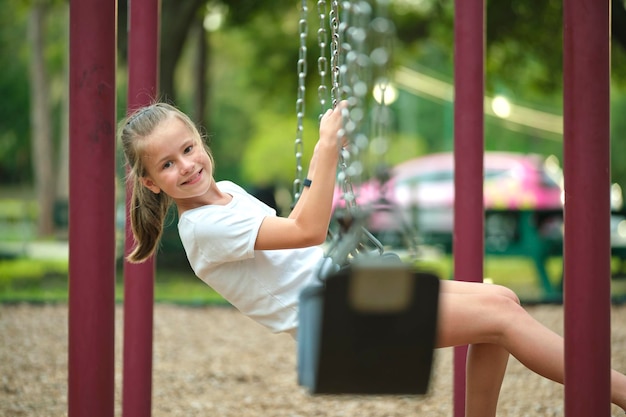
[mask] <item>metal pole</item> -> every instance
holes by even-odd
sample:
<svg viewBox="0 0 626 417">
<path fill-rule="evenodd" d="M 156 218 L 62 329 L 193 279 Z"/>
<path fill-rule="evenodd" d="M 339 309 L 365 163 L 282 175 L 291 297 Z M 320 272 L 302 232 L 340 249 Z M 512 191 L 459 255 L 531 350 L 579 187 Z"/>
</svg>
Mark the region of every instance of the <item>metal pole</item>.
<svg viewBox="0 0 626 417">
<path fill-rule="evenodd" d="M 154 257 L 142 264 L 124 263 L 124 325 L 122 415 L 126 417 L 149 417 L 151 413 L 152 386 L 153 336 L 154 269 Z M 130 111 L 152 103 L 157 98 L 158 82 L 158 47 L 160 2 L 156 0 L 133 0 L 129 2 L 128 70 L 129 76 L 128 99 L 127 107 Z M 127 214 L 125 253 L 129 254 L 135 244 Z M 128 214 L 132 185 L 128 185 L 126 192 L 126 211 Z"/>
<path fill-rule="evenodd" d="M 455 183 L 453 248 L 454 274 L 456 280 L 481 282 L 483 275 L 484 237 L 483 171 L 484 145 L 484 81 L 485 9 L 484 0 L 455 0 L 455 58 L 454 145 L 454 179 Z M 467 345 L 454 349 L 454 417 L 461 417 L 465 416 L 465 389 Z"/>
<path fill-rule="evenodd" d="M 569 417 L 610 416 L 610 152 L 610 62 L 609 1 L 565 0 L 564 5 L 564 124 L 565 226 L 564 261 L 565 357 L 565 414 Z"/>
<path fill-rule="evenodd" d="M 115 138 L 116 127 L 115 104 L 116 32 L 116 1 L 83 0 L 70 2 L 70 71 L 69 75 L 70 117 L 69 266 L 68 417 L 112 417 L 114 413 L 114 333 L 115 239 Z"/>
</svg>

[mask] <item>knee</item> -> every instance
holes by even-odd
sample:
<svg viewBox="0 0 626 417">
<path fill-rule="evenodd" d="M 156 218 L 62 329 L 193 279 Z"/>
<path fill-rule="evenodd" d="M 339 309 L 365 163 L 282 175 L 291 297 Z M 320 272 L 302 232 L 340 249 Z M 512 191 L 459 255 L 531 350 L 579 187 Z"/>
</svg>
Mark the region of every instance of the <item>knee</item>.
<svg viewBox="0 0 626 417">
<path fill-rule="evenodd" d="M 519 299 L 514 292 L 503 287 L 502 292 L 491 294 L 486 302 L 488 306 L 484 312 L 493 316 L 496 324 L 493 330 L 496 344 L 501 344 L 502 337 L 506 337 L 512 326 L 514 326 L 518 323 L 522 323 L 527 314 L 521 305 Z"/>
<path fill-rule="evenodd" d="M 494 284 L 493 286 L 497 295 L 504 297 L 510 300 L 519 305 L 521 305 L 520 299 L 519 298 L 515 292 L 509 288 L 501 285 L 496 285 Z"/>
<path fill-rule="evenodd" d="M 493 309 L 492 313 L 504 316 L 516 315 L 523 309 L 516 294 L 503 286 L 499 291 L 493 292 L 487 295 L 485 303 L 489 305 Z"/>
</svg>

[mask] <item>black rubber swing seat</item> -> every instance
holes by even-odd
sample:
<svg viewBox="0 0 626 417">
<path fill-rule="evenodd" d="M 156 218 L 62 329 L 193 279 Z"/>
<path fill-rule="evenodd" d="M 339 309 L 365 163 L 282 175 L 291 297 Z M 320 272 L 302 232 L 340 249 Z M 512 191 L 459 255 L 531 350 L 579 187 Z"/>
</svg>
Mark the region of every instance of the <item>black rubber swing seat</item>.
<svg viewBox="0 0 626 417">
<path fill-rule="evenodd" d="M 319 285 L 305 288 L 300 295 L 298 342 L 298 382 L 312 394 L 359 394 L 376 395 L 389 394 L 418 395 L 427 393 L 431 372 L 436 332 L 439 291 L 439 278 L 433 274 L 417 272 L 401 262 L 373 262 L 355 263 L 331 275 Z"/>
</svg>

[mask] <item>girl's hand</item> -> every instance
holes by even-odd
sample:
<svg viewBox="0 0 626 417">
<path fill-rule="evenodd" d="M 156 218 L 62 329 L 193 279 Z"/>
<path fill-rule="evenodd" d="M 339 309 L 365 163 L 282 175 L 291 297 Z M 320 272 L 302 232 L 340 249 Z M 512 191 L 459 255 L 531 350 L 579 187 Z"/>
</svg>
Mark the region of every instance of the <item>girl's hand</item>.
<svg viewBox="0 0 626 417">
<path fill-rule="evenodd" d="M 344 132 L 343 125 L 343 114 L 344 109 L 347 109 L 347 101 L 342 101 L 333 109 L 329 109 L 322 117 L 320 123 L 320 134 L 319 143 L 326 145 L 333 145 L 337 149 L 341 147 L 345 147 L 347 144 L 347 138 Z"/>
<path fill-rule="evenodd" d="M 309 166 L 308 177 L 312 182 L 311 186 L 304 189 L 293 210 L 287 218 L 273 217 L 269 216 L 265 218 L 259 230 L 255 244 L 255 250 L 268 250 L 303 247 L 322 244 L 326 237 L 332 211 L 332 205 L 336 176 L 336 168 L 339 157 L 339 151 L 341 146 L 345 145 L 346 136 L 343 127 L 343 117 L 342 112 L 347 110 L 347 102 L 341 101 L 335 109 L 328 110 L 320 119 L 319 139 L 317 143 Z"/>
</svg>

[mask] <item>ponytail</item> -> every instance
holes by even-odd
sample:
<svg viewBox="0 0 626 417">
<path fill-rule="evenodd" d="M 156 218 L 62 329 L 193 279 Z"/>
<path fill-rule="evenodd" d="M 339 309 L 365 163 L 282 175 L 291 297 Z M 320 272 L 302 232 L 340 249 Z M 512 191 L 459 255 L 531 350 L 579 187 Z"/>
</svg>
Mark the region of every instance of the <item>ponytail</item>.
<svg viewBox="0 0 626 417">
<path fill-rule="evenodd" d="M 143 262 L 153 255 L 156 250 L 162 236 L 164 227 L 164 221 L 169 209 L 173 202 L 171 198 L 164 193 L 154 193 L 142 185 L 136 176 L 132 181 L 133 187 L 131 196 L 129 213 L 130 217 L 132 231 L 136 244 L 126 259 L 132 263 L 138 263 Z"/>
</svg>

